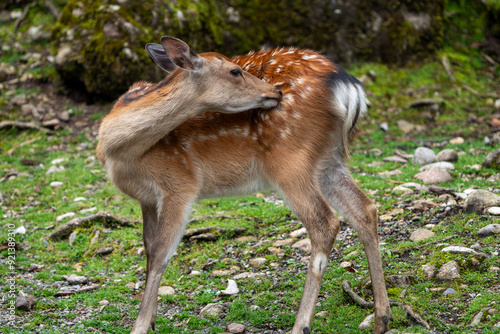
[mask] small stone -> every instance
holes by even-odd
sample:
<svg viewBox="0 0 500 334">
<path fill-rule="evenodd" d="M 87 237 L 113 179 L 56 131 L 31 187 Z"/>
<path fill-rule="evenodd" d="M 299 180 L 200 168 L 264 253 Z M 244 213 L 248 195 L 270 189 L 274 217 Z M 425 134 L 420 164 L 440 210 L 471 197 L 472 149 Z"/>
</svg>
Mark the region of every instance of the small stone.
<svg viewBox="0 0 500 334">
<path fill-rule="evenodd" d="M 293 231 L 290 233 L 290 237 L 295 238 L 301 237 L 302 236 L 306 234 L 307 232 L 306 228 L 300 228 L 300 229 Z"/>
<path fill-rule="evenodd" d="M 57 117 L 60 121 L 67 122 L 70 120 L 70 117 L 68 112 L 67 111 L 63 111 L 58 113 L 57 112 Z"/>
<path fill-rule="evenodd" d="M 460 269 L 458 263 L 453 260 L 446 263 L 440 268 L 436 278 L 443 281 L 449 281 L 462 278 L 460 276 Z"/>
<path fill-rule="evenodd" d="M 232 323 L 228 325 L 227 325 L 226 329 L 227 329 L 229 333 L 237 334 L 246 332 L 245 331 L 245 326 L 242 324 Z"/>
<path fill-rule="evenodd" d="M 254 242 L 258 240 L 257 237 L 253 236 L 241 236 L 235 239 L 238 241 L 241 242 Z"/>
<path fill-rule="evenodd" d="M 390 162 L 407 163 L 408 161 L 408 160 L 402 157 L 395 155 L 396 156 L 387 157 L 382 160 L 385 162 Z"/>
<path fill-rule="evenodd" d="M 343 261 L 340 265 L 340 267 L 345 269 L 347 268 L 352 267 L 352 263 L 348 261 Z"/>
<path fill-rule="evenodd" d="M 66 213 L 56 217 L 56 221 L 58 222 L 70 217 L 72 217 L 76 215 L 77 214 L 73 212 L 70 212 Z"/>
<path fill-rule="evenodd" d="M 418 147 L 415 151 L 412 161 L 413 164 L 421 165 L 425 165 L 436 161 L 436 154 L 430 149 L 426 147 Z"/>
<path fill-rule="evenodd" d="M 452 288 L 448 288 L 443 294 L 444 295 L 454 294 L 455 292 L 456 291 Z"/>
<path fill-rule="evenodd" d="M 451 162 L 458 161 L 458 153 L 453 149 L 445 149 L 441 151 L 436 155 L 436 161 L 444 161 Z"/>
<path fill-rule="evenodd" d="M 311 240 L 309 239 L 304 239 L 297 242 L 292 245 L 292 248 L 295 248 L 303 252 L 310 252 L 311 250 Z"/>
<path fill-rule="evenodd" d="M 61 172 L 65 170 L 66 169 L 62 166 L 59 166 L 53 165 L 47 170 L 46 175 L 48 175 L 54 173 Z"/>
<path fill-rule="evenodd" d="M 500 234 L 500 224 L 491 224 L 479 229 L 478 234 L 479 236 L 484 237 L 489 236 L 495 234 Z"/>
<path fill-rule="evenodd" d="M 458 137 L 454 138 L 450 140 L 449 141 L 450 144 L 463 144 L 465 141 L 463 137 Z"/>
<path fill-rule="evenodd" d="M 465 208 L 467 212 L 472 212 L 480 214 L 483 213 L 483 209 L 494 206 L 500 206 L 500 196 L 488 191 L 484 190 L 474 190 L 467 198 L 465 204 Z"/>
<path fill-rule="evenodd" d="M 26 233 L 26 228 L 23 226 L 21 226 L 17 228 L 13 231 L 14 236 L 15 235 L 19 234 L 21 235 L 25 235 Z"/>
<path fill-rule="evenodd" d="M 189 274 L 191 276 L 197 276 L 201 275 L 201 272 L 196 270 L 192 270 Z"/>
<path fill-rule="evenodd" d="M 473 249 L 465 247 L 459 246 L 449 246 L 445 248 L 440 251 L 444 253 L 462 254 L 466 254 L 468 255 L 477 253 Z"/>
<path fill-rule="evenodd" d="M 429 210 L 433 208 L 439 207 L 439 205 L 431 200 L 417 200 L 412 203 L 413 208 L 417 210 Z"/>
<path fill-rule="evenodd" d="M 280 248 L 274 247 L 269 247 L 268 250 L 271 254 L 278 255 L 278 256 L 283 255 L 284 255 L 284 251 Z"/>
<path fill-rule="evenodd" d="M 214 316 L 218 317 L 219 315 L 227 310 L 227 308 L 221 304 L 209 303 L 200 311 L 200 316 L 203 317 L 208 316 L 206 315 Z"/>
<path fill-rule="evenodd" d="M 72 275 L 63 275 L 63 278 L 71 285 L 79 285 L 84 284 L 88 282 L 88 278 L 84 276 L 79 276 L 75 274 L 70 274 Z"/>
<path fill-rule="evenodd" d="M 114 248 L 112 247 L 106 247 L 104 248 L 100 248 L 96 251 L 96 255 L 100 255 L 102 256 L 107 255 L 113 252 L 114 250 Z"/>
<path fill-rule="evenodd" d="M 479 325 L 483 316 L 483 312 L 479 312 L 473 319 L 470 325 L 473 326 L 475 325 Z"/>
<path fill-rule="evenodd" d="M 402 287 L 410 286 L 412 281 L 412 277 L 407 275 L 395 275 L 387 277 L 387 281 L 394 286 L 404 286 Z"/>
<path fill-rule="evenodd" d="M 434 278 L 436 274 L 436 267 L 433 265 L 429 264 L 427 265 L 423 265 L 421 266 L 422 272 L 423 270 L 427 277 L 429 279 L 430 279 Z"/>
<path fill-rule="evenodd" d="M 104 305 L 102 306 L 106 305 L 109 305 L 110 303 L 108 300 L 104 299 L 99 302 L 97 303 L 100 305 Z"/>
<path fill-rule="evenodd" d="M 51 119 L 45 120 L 42 123 L 43 126 L 49 128 L 54 128 L 59 125 L 60 125 L 60 121 L 56 118 Z"/>
<path fill-rule="evenodd" d="M 256 305 L 251 305 L 250 308 L 251 311 L 256 311 L 260 309 L 260 306 Z"/>
<path fill-rule="evenodd" d="M 239 289 L 235 281 L 231 279 L 228 279 L 228 285 L 226 289 L 221 291 L 222 294 L 227 295 L 234 295 L 239 293 Z"/>
<path fill-rule="evenodd" d="M 425 165 L 420 168 L 419 171 L 424 171 L 439 168 L 446 170 L 454 170 L 455 168 L 455 167 L 452 163 L 445 161 L 439 161 L 441 162 L 437 162 Z"/>
<path fill-rule="evenodd" d="M 500 149 L 497 149 L 497 150 L 490 152 L 485 159 L 482 164 L 483 167 L 491 168 L 496 169 L 500 169 Z"/>
<path fill-rule="evenodd" d="M 50 183 L 50 186 L 53 188 L 57 188 L 63 186 L 64 183 L 60 181 L 54 181 Z"/>
<path fill-rule="evenodd" d="M 409 196 L 413 194 L 414 194 L 414 190 L 411 189 L 403 186 L 401 185 L 394 187 L 392 191 L 392 192 L 398 195 L 403 196 Z"/>
<path fill-rule="evenodd" d="M 34 296 L 30 295 L 27 295 L 22 292 L 20 292 L 18 297 L 15 302 L 15 307 L 17 310 L 26 311 L 30 311 L 33 307 L 35 305 L 35 301 Z"/>
<path fill-rule="evenodd" d="M 429 230 L 425 229 L 417 229 L 417 230 L 413 232 L 410 236 L 410 240 L 415 242 L 418 241 L 424 240 L 432 237 L 436 234 L 435 233 Z"/>
<path fill-rule="evenodd" d="M 389 130 L 389 126 L 387 122 L 384 122 L 380 124 L 379 127 L 382 131 L 387 132 Z"/>
<path fill-rule="evenodd" d="M 329 312 L 327 311 L 321 311 L 317 313 L 316 312 L 315 316 L 320 318 L 324 318 L 328 317 Z"/>
<path fill-rule="evenodd" d="M 255 269 L 257 269 L 264 265 L 267 261 L 267 259 L 263 258 L 255 258 L 250 260 L 250 266 Z"/>
<path fill-rule="evenodd" d="M 358 327 L 359 330 L 365 330 L 370 328 L 374 320 L 375 314 L 373 313 L 369 315 L 360 323 L 360 324 Z"/>
<path fill-rule="evenodd" d="M 492 215 L 500 215 L 500 207 L 491 207 L 487 209 L 487 213 L 491 214 Z"/>
<path fill-rule="evenodd" d="M 158 295 L 163 296 L 167 296 L 165 295 L 171 296 L 175 295 L 175 289 L 169 286 L 161 286 L 158 291 Z"/>
<path fill-rule="evenodd" d="M 500 267 L 496 266 L 491 266 L 489 269 L 490 272 L 500 272 Z"/>
<path fill-rule="evenodd" d="M 229 271 L 225 270 L 216 270 L 212 272 L 212 275 L 217 276 L 227 276 L 231 273 Z"/>
<path fill-rule="evenodd" d="M 431 170 L 424 171 L 419 173 L 415 175 L 415 178 L 419 179 L 424 182 L 427 183 L 433 184 L 438 183 L 448 182 L 452 181 L 452 177 L 451 176 L 446 170 L 442 169 L 429 169 Z"/>
<path fill-rule="evenodd" d="M 44 265 L 40 265 L 33 263 L 31 263 L 29 268 L 28 271 L 29 272 L 38 272 L 42 271 L 45 267 Z"/>
<path fill-rule="evenodd" d="M 273 245 L 275 247 L 291 246 L 294 242 L 294 240 L 290 238 L 282 240 L 275 241 Z"/>
</svg>

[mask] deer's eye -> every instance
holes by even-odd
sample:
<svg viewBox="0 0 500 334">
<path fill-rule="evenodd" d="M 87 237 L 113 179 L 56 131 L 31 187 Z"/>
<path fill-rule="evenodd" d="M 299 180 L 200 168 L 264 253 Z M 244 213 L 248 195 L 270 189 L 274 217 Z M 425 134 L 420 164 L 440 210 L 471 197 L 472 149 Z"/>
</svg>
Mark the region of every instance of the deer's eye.
<svg viewBox="0 0 500 334">
<path fill-rule="evenodd" d="M 243 75 L 242 74 L 242 73 L 240 69 L 234 69 L 230 71 L 231 75 L 235 76 L 235 77 Z"/>
</svg>

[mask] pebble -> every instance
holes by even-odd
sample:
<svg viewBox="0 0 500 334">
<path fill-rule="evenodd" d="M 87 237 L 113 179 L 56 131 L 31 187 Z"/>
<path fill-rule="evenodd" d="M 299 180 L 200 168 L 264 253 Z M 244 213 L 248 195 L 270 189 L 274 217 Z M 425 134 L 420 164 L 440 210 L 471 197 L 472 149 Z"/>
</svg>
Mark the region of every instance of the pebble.
<svg viewBox="0 0 500 334">
<path fill-rule="evenodd" d="M 492 215 L 500 215 L 500 207 L 491 207 L 487 209 L 487 212 Z"/>
<path fill-rule="evenodd" d="M 428 279 L 434 278 L 436 274 L 436 268 L 434 265 L 428 264 L 426 265 L 422 265 L 421 268 L 424 272 L 426 275 Z"/>
<path fill-rule="evenodd" d="M 264 265 L 267 261 L 267 259 L 263 258 L 255 258 L 250 260 L 250 266 L 255 269 L 257 269 Z"/>
<path fill-rule="evenodd" d="M 246 332 L 245 331 L 245 326 L 242 324 L 232 323 L 228 325 L 227 325 L 226 329 L 227 329 L 229 333 L 237 334 Z"/>
<path fill-rule="evenodd" d="M 437 183 L 449 182 L 453 180 L 451 176 L 446 170 L 442 169 L 438 168 L 440 169 L 432 169 L 418 173 L 414 177 L 426 183 L 434 184 Z"/>
<path fill-rule="evenodd" d="M 436 161 L 444 161 L 451 162 L 458 161 L 458 153 L 453 149 L 445 149 L 441 151 L 436 155 Z"/>
<path fill-rule="evenodd" d="M 456 291 L 452 288 L 449 288 L 445 290 L 443 294 L 444 295 L 454 294 L 455 292 Z"/>
<path fill-rule="evenodd" d="M 430 149 L 426 147 L 418 147 L 415 151 L 412 161 L 413 164 L 421 165 L 425 165 L 436 161 L 436 154 Z"/>
<path fill-rule="evenodd" d="M 397 187 L 393 188 L 392 192 L 399 195 L 404 196 L 409 196 L 413 194 L 414 194 L 414 190 L 410 189 L 401 185 L 399 186 L 395 186 Z"/>
<path fill-rule="evenodd" d="M 79 276 L 75 274 L 70 274 L 72 275 L 63 275 L 63 277 L 69 284 L 73 285 L 77 285 L 84 284 L 88 282 L 88 278 L 84 276 Z"/>
<path fill-rule="evenodd" d="M 454 138 L 450 140 L 449 141 L 450 144 L 463 144 L 465 141 L 463 137 L 458 137 Z"/>
<path fill-rule="evenodd" d="M 488 154 L 482 164 L 483 167 L 498 169 L 500 168 L 500 149 L 498 149 L 489 153 Z"/>
<path fill-rule="evenodd" d="M 473 249 L 465 247 L 459 246 L 448 246 L 441 250 L 442 253 L 464 254 L 474 254 L 477 252 L 473 250 Z"/>
<path fill-rule="evenodd" d="M 61 163 L 65 161 L 67 159 L 63 158 L 58 158 L 51 161 L 52 166 L 53 165 L 56 165 Z"/>
<path fill-rule="evenodd" d="M 425 165 L 420 168 L 419 171 L 425 171 L 433 169 L 440 168 L 446 170 L 454 170 L 455 168 L 455 166 L 450 162 L 444 161 L 441 161 L 437 162 Z"/>
<path fill-rule="evenodd" d="M 453 260 L 446 263 L 440 268 L 438 273 L 436 276 L 437 279 L 444 281 L 449 281 L 457 279 L 460 279 L 460 269 L 458 263 Z"/>
<path fill-rule="evenodd" d="M 482 228 L 477 232 L 479 236 L 484 237 L 489 236 L 495 234 L 500 234 L 500 224 L 491 224 Z"/>
<path fill-rule="evenodd" d="M 96 252 L 95 254 L 97 255 L 101 255 L 102 256 L 107 255 L 113 252 L 114 250 L 114 248 L 112 247 L 107 247 L 103 248 L 99 248 Z"/>
<path fill-rule="evenodd" d="M 70 217 L 72 217 L 76 215 L 74 212 L 69 212 L 67 213 L 66 213 L 56 217 L 56 221 L 58 222 Z"/>
<path fill-rule="evenodd" d="M 321 318 L 326 318 L 328 316 L 329 312 L 327 311 L 321 311 L 317 313 L 316 312 L 315 316 Z"/>
<path fill-rule="evenodd" d="M 34 296 L 30 295 L 27 295 L 21 291 L 20 291 L 18 297 L 15 302 L 15 308 L 18 310 L 26 311 L 30 311 L 33 307 L 35 305 L 35 301 Z"/>
<path fill-rule="evenodd" d="M 46 173 L 46 175 L 48 175 L 50 174 L 64 171 L 66 169 L 62 166 L 52 165 L 53 166 L 49 167 Z"/>
<path fill-rule="evenodd" d="M 311 240 L 309 239 L 304 239 L 297 242 L 292 245 L 292 248 L 295 248 L 303 252 L 310 252 L 311 250 Z"/>
<path fill-rule="evenodd" d="M 435 233 L 429 230 L 425 229 L 417 229 L 417 230 L 413 232 L 410 236 L 410 240 L 415 242 L 418 241 L 424 240 L 432 237 L 436 234 Z"/>
<path fill-rule="evenodd" d="M 207 315 L 215 316 L 218 317 L 221 313 L 225 312 L 227 308 L 221 304 L 209 303 L 200 311 L 200 315 L 201 317 L 205 317 Z"/>
<path fill-rule="evenodd" d="M 161 286 L 158 291 L 158 295 L 162 296 L 166 295 L 170 295 L 171 296 L 175 294 L 175 289 L 169 286 Z"/>
<path fill-rule="evenodd" d="M 226 289 L 221 291 L 222 294 L 227 295 L 234 295 L 239 293 L 239 289 L 235 281 L 231 279 L 228 279 L 228 285 Z"/>
<path fill-rule="evenodd" d="M 291 246 L 294 242 L 294 240 L 290 238 L 282 240 L 277 240 L 273 245 L 274 247 Z"/>
<path fill-rule="evenodd" d="M 290 237 L 295 238 L 301 237 L 302 236 L 306 234 L 307 232 L 306 228 L 300 228 L 300 229 L 293 231 L 290 233 Z"/>
<path fill-rule="evenodd" d="M 360 323 L 360 324 L 358 327 L 359 330 L 365 330 L 370 328 L 374 320 L 375 314 L 373 313 L 369 315 Z"/>
<path fill-rule="evenodd" d="M 63 186 L 64 183 L 60 181 L 54 181 L 50 183 L 50 186 L 53 188 L 55 188 Z"/>
<path fill-rule="evenodd" d="M 479 312 L 473 319 L 470 325 L 472 326 L 477 325 L 479 325 L 481 321 L 481 319 L 483 316 L 483 312 Z"/>
</svg>

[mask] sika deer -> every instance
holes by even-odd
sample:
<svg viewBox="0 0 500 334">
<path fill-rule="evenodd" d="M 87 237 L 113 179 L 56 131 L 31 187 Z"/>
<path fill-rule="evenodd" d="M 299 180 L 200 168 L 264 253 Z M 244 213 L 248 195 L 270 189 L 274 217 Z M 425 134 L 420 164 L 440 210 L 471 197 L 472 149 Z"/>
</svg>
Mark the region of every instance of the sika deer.
<svg viewBox="0 0 500 334">
<path fill-rule="evenodd" d="M 391 315 L 384 280 L 381 256 L 378 244 L 376 208 L 370 199 L 356 186 L 345 163 L 349 138 L 358 119 L 366 111 L 365 94 L 361 83 L 342 69 L 314 51 L 284 48 L 254 52 L 229 59 L 217 53 L 196 54 L 182 41 L 169 37 L 163 37 L 160 44 L 148 44 L 146 48 L 158 66 L 170 74 L 162 81 L 156 84 L 141 82 L 135 84 L 118 101 L 103 121 L 99 133 L 98 157 L 106 166 L 110 179 L 125 193 L 139 201 L 143 214 L 144 241 L 147 258 L 146 287 L 132 333 L 147 333 L 156 318 L 158 288 L 164 271 L 182 236 L 194 201 L 201 198 L 236 195 L 267 189 L 277 189 L 307 229 L 312 243 L 311 260 L 304 289 L 292 334 L 308 334 L 320 285 L 340 225 L 332 208 L 341 212 L 358 232 L 364 245 L 369 265 L 375 303 L 374 333 L 386 332 Z"/>
</svg>

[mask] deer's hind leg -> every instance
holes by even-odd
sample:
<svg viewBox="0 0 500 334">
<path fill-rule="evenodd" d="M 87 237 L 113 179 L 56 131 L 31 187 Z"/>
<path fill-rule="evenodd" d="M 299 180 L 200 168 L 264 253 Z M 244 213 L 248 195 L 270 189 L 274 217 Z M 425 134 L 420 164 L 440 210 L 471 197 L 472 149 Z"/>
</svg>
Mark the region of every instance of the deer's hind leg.
<svg viewBox="0 0 500 334">
<path fill-rule="evenodd" d="M 370 273 L 374 297 L 375 313 L 374 328 L 373 333 L 379 334 L 388 331 L 388 325 L 391 318 L 391 312 L 386 289 L 381 256 L 379 246 L 377 229 L 378 225 L 377 211 L 375 205 L 359 187 L 355 183 L 352 177 L 344 164 L 344 160 L 337 157 L 342 157 L 342 153 L 334 156 L 324 165 L 320 175 L 320 180 L 322 192 L 334 209 L 341 213 L 348 219 L 350 224 L 358 233 L 363 243 L 369 266 Z"/>
</svg>

